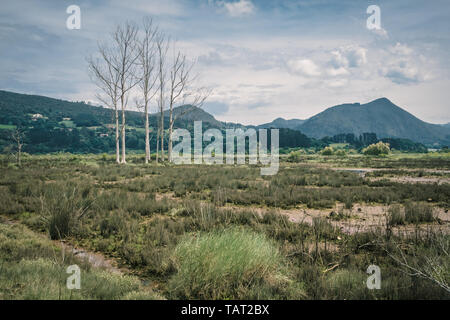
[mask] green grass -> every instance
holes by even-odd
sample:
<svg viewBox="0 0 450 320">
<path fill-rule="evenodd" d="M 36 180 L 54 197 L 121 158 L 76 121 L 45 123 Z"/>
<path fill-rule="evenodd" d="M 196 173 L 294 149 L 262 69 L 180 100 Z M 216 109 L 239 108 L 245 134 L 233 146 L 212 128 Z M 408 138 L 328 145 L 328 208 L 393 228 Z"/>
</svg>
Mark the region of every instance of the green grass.
<svg viewBox="0 0 450 320">
<path fill-rule="evenodd" d="M 15 129 L 17 127 L 14 125 L 0 124 L 0 129 L 11 130 Z"/>
<path fill-rule="evenodd" d="M 342 149 L 349 146 L 349 144 L 347 143 L 332 143 L 334 144 L 330 144 L 330 148 L 331 147 L 336 150 L 338 149 Z"/>
<path fill-rule="evenodd" d="M 301 298 L 304 294 L 300 285 L 292 289 L 292 281 L 288 278 L 283 269 L 284 260 L 275 244 L 263 235 L 246 230 L 233 228 L 188 237 L 179 243 L 175 250 L 175 256 L 177 272 L 170 281 L 169 287 L 174 297 L 188 299 L 265 299 L 276 298 L 278 292 L 289 289 L 295 292 L 287 292 L 293 294 L 293 298 Z"/>
<path fill-rule="evenodd" d="M 387 234 L 385 229 L 351 235 L 342 233 L 333 223 L 340 223 L 340 216 L 313 220 L 312 224 L 290 222 L 287 216 L 279 214 L 278 209 L 302 210 L 306 208 L 331 208 L 338 202 L 349 208 L 356 203 L 395 205 L 399 208 L 390 225 L 409 224 L 409 230 L 425 223 L 437 224 L 429 210 L 437 206 L 448 208 L 450 189 L 449 184 L 402 184 L 384 180 L 371 182 L 352 172 L 330 170 L 326 165 L 343 166 L 374 164 L 398 168 L 400 175 L 407 168 L 426 165 L 445 168 L 449 161 L 442 157 L 399 157 L 373 158 L 350 155 L 346 157 L 324 157 L 299 153 L 299 157 L 312 157 L 304 162 L 282 162 L 278 175 L 261 178 L 258 166 L 220 166 L 143 164 L 143 154 L 128 154 L 128 165 L 115 165 L 113 155 L 74 155 L 68 153 L 25 156 L 22 168 L 0 160 L 0 214 L 15 218 L 31 229 L 15 230 L 24 227 L 5 225 L 0 234 L 0 266 L 8 270 L 8 275 L 23 287 L 14 287 L 14 283 L 4 278 L 3 297 L 10 299 L 35 296 L 40 293 L 23 285 L 32 276 L 21 276 L 13 270 L 42 273 L 46 283 L 35 283 L 35 288 L 48 286 L 49 297 L 55 297 L 55 290 L 65 283 L 48 277 L 45 270 L 63 277 L 65 264 L 74 262 L 69 254 L 62 265 L 60 250 L 48 239 L 49 235 L 58 240 L 61 234 L 71 244 L 101 253 L 114 259 L 157 289 L 156 293 L 130 282 L 102 286 L 95 281 L 107 282 L 102 275 L 92 275 L 90 292 L 59 293 L 56 297 L 88 299 L 137 299 L 155 296 L 172 298 L 247 299 L 448 299 L 450 295 L 429 280 L 407 274 L 387 253 L 399 247 L 407 259 L 420 268 L 424 268 L 439 254 L 439 268 L 447 268 L 448 263 L 439 246 L 449 240 L 448 234 L 436 242 L 434 230 L 419 230 L 412 236 Z M 370 264 L 379 265 L 382 270 L 382 290 L 368 291 L 363 280 L 366 276 L 365 271 Z M 83 272 L 98 272 L 88 266 L 82 266 Z M 345 222 L 351 222 L 354 217 L 341 215 Z M 42 292 L 38 298 L 47 298 Z M 79 214 L 88 207 L 84 216 Z"/>
<path fill-rule="evenodd" d="M 77 259 L 69 252 L 65 252 L 45 237 L 38 235 L 21 225 L 0 224 L 0 300 L 17 299 L 31 299 L 35 300 L 58 299 L 99 299 L 103 300 L 122 299 L 161 299 L 161 297 L 150 290 L 143 287 L 137 277 L 113 274 L 109 271 L 92 268 L 86 263 Z M 67 277 L 66 268 L 76 263 L 81 269 L 81 289 L 68 290 L 66 286 Z"/>
<path fill-rule="evenodd" d="M 76 124 L 71 120 L 63 120 L 65 121 L 60 121 L 59 124 L 63 125 L 68 128 L 75 128 L 76 126 Z"/>
</svg>

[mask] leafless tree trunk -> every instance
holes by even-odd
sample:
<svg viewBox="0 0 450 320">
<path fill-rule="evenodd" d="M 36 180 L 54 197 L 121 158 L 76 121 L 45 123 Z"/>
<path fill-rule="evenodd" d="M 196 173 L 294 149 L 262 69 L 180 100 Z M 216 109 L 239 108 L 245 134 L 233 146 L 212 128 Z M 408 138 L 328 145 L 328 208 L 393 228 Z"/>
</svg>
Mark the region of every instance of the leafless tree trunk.
<svg viewBox="0 0 450 320">
<path fill-rule="evenodd" d="M 143 37 L 139 44 L 140 50 L 139 66 L 142 73 L 140 77 L 140 87 L 142 91 L 143 98 L 142 107 L 144 112 L 145 122 L 145 163 L 147 164 L 150 160 L 150 148 L 149 125 L 149 112 L 150 100 L 154 97 L 157 92 L 154 88 L 158 77 L 154 74 L 156 68 L 155 63 L 156 57 L 155 38 L 157 35 L 157 30 L 151 19 L 145 18 L 143 22 Z"/>
<path fill-rule="evenodd" d="M 137 39 L 138 28 L 134 24 L 127 22 L 123 25 L 118 25 L 113 35 L 114 48 L 117 53 L 116 58 L 113 64 L 115 71 L 119 73 L 119 94 L 121 107 L 122 117 L 121 131 L 122 145 L 121 163 L 126 164 L 126 124 L 125 113 L 128 102 L 128 97 L 129 91 L 133 89 L 138 84 L 139 80 L 136 76 L 136 62 L 140 55 Z"/>
<path fill-rule="evenodd" d="M 156 161 L 158 162 L 158 146 L 161 151 L 161 161 L 164 162 L 164 118 L 165 98 L 166 84 L 167 80 L 166 69 L 166 59 L 170 41 L 163 33 L 159 33 L 156 39 L 156 44 L 158 55 L 158 68 L 159 90 L 158 104 L 159 110 L 159 114 L 160 118 L 159 120 L 158 137 L 156 157 Z"/>
<path fill-rule="evenodd" d="M 119 73 L 115 71 L 113 65 L 115 52 L 111 50 L 112 49 L 100 44 L 98 46 L 98 51 L 101 57 L 95 60 L 91 57 L 87 58 L 90 76 L 101 90 L 106 97 L 104 97 L 100 94 L 96 95 L 98 99 L 107 106 L 113 109 L 113 113 L 115 125 L 116 158 L 116 162 L 120 164 L 120 154 L 119 131 L 119 115 L 117 105 L 119 93 L 119 79 L 120 81 Z"/>
<path fill-rule="evenodd" d="M 17 145 L 17 149 L 16 160 L 19 167 L 21 167 L 21 155 L 23 144 L 23 132 L 19 129 L 15 129 L 12 135 L 13 140 L 15 141 Z"/>
<path fill-rule="evenodd" d="M 172 64 L 170 70 L 169 109 L 169 129 L 168 152 L 168 159 L 170 163 L 172 160 L 172 138 L 173 126 L 175 119 L 173 112 L 174 105 L 183 94 L 188 84 L 189 78 L 189 73 L 192 66 L 187 66 L 186 56 L 179 51 L 173 56 Z"/>
</svg>

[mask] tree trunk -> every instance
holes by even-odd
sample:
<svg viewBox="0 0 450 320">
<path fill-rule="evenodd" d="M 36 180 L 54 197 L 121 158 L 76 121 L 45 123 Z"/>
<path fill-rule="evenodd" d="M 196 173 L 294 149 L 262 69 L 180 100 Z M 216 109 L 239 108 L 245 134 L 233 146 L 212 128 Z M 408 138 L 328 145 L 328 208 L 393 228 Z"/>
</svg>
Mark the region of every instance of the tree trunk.
<svg viewBox="0 0 450 320">
<path fill-rule="evenodd" d="M 161 110 L 161 131 L 160 135 L 161 143 L 160 141 L 161 153 L 161 162 L 164 162 L 164 113 L 162 109 Z"/>
<path fill-rule="evenodd" d="M 21 167 L 21 150 L 22 146 L 19 141 L 18 148 L 18 158 L 17 156 L 18 162 L 18 166 Z"/>
<path fill-rule="evenodd" d="M 150 149 L 149 130 L 149 124 L 148 105 L 146 101 L 145 104 L 145 163 L 148 164 L 148 163 L 151 159 L 150 158 Z"/>
<path fill-rule="evenodd" d="M 168 147 L 168 161 L 171 162 L 172 162 L 172 141 L 173 123 L 173 110 L 171 106 L 169 114 L 169 128 Z"/>
<path fill-rule="evenodd" d="M 121 162 L 122 164 L 126 164 L 126 143 L 125 124 L 125 110 L 123 104 L 122 106 L 122 126 L 121 130 L 122 142 L 122 157 Z"/>
<path fill-rule="evenodd" d="M 116 105 L 115 107 L 115 133 L 116 151 L 116 163 L 120 164 L 120 145 L 119 128 L 119 115 L 118 110 Z"/>
<path fill-rule="evenodd" d="M 156 141 L 157 139 L 156 152 L 156 163 L 160 162 L 159 161 L 159 141 L 160 129 L 158 125 L 157 136 L 157 137 Z"/>
</svg>

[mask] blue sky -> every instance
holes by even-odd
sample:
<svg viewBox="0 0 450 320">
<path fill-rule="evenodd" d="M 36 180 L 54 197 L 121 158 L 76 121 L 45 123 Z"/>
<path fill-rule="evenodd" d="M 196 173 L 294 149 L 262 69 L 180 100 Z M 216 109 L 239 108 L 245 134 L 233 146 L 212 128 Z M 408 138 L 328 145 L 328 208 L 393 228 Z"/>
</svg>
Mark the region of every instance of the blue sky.
<svg viewBox="0 0 450 320">
<path fill-rule="evenodd" d="M 221 120 L 253 124 L 268 122 L 278 117 L 291 118 L 307 118 L 333 105 L 350 102 L 364 103 L 383 96 L 422 119 L 434 123 L 450 123 L 450 1 L 391 0 L 387 1 L 342 0 L 338 1 L 322 0 L 132 0 L 89 1 L 77 0 L 20 0 L 3 2 L 0 11 L 0 89 L 44 95 L 71 100 L 96 100 L 96 86 L 89 80 L 85 57 L 95 52 L 97 41 L 105 39 L 116 23 L 128 20 L 140 21 L 143 16 L 150 16 L 193 58 L 199 59 L 195 70 L 201 75 L 199 82 L 214 89 L 204 108 Z M 73 4 L 81 7 L 81 30 L 66 29 L 66 8 Z M 381 11 L 381 30 L 367 30 L 367 7 L 373 4 L 379 6 Z"/>
</svg>

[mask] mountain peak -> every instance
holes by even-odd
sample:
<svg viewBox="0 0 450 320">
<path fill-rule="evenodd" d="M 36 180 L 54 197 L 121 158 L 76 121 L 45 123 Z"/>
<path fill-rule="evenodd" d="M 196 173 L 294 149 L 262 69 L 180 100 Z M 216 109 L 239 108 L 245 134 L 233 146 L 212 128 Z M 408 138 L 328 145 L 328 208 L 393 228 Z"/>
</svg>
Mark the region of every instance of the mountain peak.
<svg viewBox="0 0 450 320">
<path fill-rule="evenodd" d="M 368 103 L 368 104 L 375 103 L 383 103 L 387 104 L 385 103 L 393 104 L 389 99 L 385 97 L 381 97 L 381 98 L 376 99 Z"/>
</svg>

